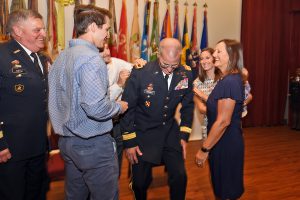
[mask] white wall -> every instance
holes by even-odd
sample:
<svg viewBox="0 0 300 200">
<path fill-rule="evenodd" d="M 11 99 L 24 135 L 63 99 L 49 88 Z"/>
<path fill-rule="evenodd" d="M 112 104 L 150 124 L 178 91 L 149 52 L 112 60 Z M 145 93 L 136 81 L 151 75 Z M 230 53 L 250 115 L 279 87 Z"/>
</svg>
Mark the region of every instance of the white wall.
<svg viewBox="0 0 300 200">
<path fill-rule="evenodd" d="M 193 4 L 195 1 L 198 5 L 197 10 L 197 28 L 198 47 L 200 44 L 203 22 L 203 4 L 206 2 L 208 6 L 208 30 L 209 46 L 214 46 L 216 42 L 224 38 L 228 38 L 240 40 L 241 18 L 241 12 L 242 0 L 211 0 L 207 1 L 203 0 L 186 0 L 189 4 L 188 9 L 188 19 L 189 23 L 188 30 L 191 36 L 193 9 Z M 73 26 L 73 13 L 74 5 L 70 5 L 65 8 L 65 27 L 66 45 L 72 36 Z M 130 35 L 133 15 L 133 10 L 134 0 L 127 0 L 127 5 L 128 35 Z M 166 10 L 167 5 L 165 0 L 159 0 L 159 9 L 160 31 L 161 29 L 163 20 Z M 181 34 L 182 36 L 182 32 L 184 20 L 184 4 L 185 0 L 179 0 L 179 19 Z M 39 6 L 39 11 L 43 16 L 46 24 L 47 16 L 47 0 L 38 0 Z M 140 34 L 143 30 L 144 0 L 139 0 L 139 12 Z M 117 26 L 119 26 L 120 13 L 121 13 L 122 0 L 115 0 Z M 96 5 L 108 9 L 109 0 L 96 0 Z M 170 8 L 172 27 L 173 32 L 174 4 L 174 0 L 171 0 Z M 153 7 L 153 2 L 151 5 L 150 26 L 150 30 L 151 30 Z M 84 3 L 88 3 L 88 0 L 83 0 Z M 11 0 L 9 0 L 9 7 L 11 3 Z M 25 0 L 26 4 L 27 0 Z"/>
</svg>

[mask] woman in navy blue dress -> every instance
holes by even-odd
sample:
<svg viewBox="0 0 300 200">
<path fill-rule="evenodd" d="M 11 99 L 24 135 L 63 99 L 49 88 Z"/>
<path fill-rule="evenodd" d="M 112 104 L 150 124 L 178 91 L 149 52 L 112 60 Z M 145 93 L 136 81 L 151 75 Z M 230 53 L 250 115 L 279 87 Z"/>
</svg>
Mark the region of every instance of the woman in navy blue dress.
<svg viewBox="0 0 300 200">
<path fill-rule="evenodd" d="M 214 193 L 217 199 L 228 200 L 232 200 L 240 198 L 244 191 L 243 179 L 244 157 L 244 144 L 242 132 L 241 119 L 244 97 L 244 89 L 242 77 L 243 60 L 241 44 L 234 40 L 225 39 L 220 41 L 216 46 L 215 51 L 213 55 L 215 59 L 215 66 L 219 68 L 222 73 L 222 77 L 219 81 L 210 95 L 207 101 L 208 131 L 208 137 L 203 143 L 202 148 L 196 153 L 196 163 L 202 167 L 205 161 L 209 156 L 209 162 L 211 177 Z"/>
</svg>

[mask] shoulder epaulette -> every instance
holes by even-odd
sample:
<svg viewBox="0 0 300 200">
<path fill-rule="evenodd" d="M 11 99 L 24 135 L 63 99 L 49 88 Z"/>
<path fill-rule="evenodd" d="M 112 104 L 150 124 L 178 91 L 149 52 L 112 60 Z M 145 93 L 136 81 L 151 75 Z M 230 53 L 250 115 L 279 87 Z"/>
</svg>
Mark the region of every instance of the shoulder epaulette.
<svg viewBox="0 0 300 200">
<path fill-rule="evenodd" d="M 191 67 L 185 64 L 186 65 L 183 65 L 185 69 L 185 70 L 190 71 L 191 71 Z"/>
<path fill-rule="evenodd" d="M 132 66 L 136 69 L 141 69 L 145 66 L 144 65 L 136 64 Z"/>
</svg>

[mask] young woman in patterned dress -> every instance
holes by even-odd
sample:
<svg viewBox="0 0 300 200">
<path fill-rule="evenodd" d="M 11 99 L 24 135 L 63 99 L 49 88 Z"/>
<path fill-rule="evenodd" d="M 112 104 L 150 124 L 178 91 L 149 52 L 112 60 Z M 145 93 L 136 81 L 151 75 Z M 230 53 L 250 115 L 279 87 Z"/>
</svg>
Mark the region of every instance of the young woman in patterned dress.
<svg viewBox="0 0 300 200">
<path fill-rule="evenodd" d="M 214 59 L 212 55 L 214 51 L 212 48 L 207 48 L 203 49 L 200 55 L 200 64 L 201 66 L 199 70 L 199 74 L 198 78 L 195 79 L 194 84 L 194 93 L 195 91 L 194 101 L 196 106 L 199 110 L 201 114 L 204 114 L 203 122 L 201 123 L 202 131 L 202 137 L 204 140 L 207 136 L 207 126 L 206 105 L 206 101 L 209 95 L 215 86 L 217 82 L 220 77 L 220 70 L 214 66 Z"/>
</svg>

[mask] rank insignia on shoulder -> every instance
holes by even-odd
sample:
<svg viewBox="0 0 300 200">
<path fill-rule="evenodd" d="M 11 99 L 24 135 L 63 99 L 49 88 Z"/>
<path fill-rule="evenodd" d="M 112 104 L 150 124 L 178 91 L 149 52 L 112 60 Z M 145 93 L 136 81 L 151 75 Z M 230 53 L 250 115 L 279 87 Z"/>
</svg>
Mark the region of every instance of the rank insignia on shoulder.
<svg viewBox="0 0 300 200">
<path fill-rule="evenodd" d="M 22 50 L 18 49 L 13 52 L 15 54 L 20 52 Z"/>
<path fill-rule="evenodd" d="M 19 93 L 23 92 L 25 88 L 24 85 L 20 84 L 18 84 L 14 86 L 15 91 L 18 93 Z"/>
<path fill-rule="evenodd" d="M 150 101 L 145 101 L 145 105 L 146 107 L 150 107 L 151 104 Z"/>
<path fill-rule="evenodd" d="M 185 70 L 190 71 L 191 71 L 191 67 L 187 65 L 184 65 Z"/>
<path fill-rule="evenodd" d="M 136 69 L 141 69 L 145 66 L 139 64 L 135 64 L 132 66 Z"/>
</svg>

